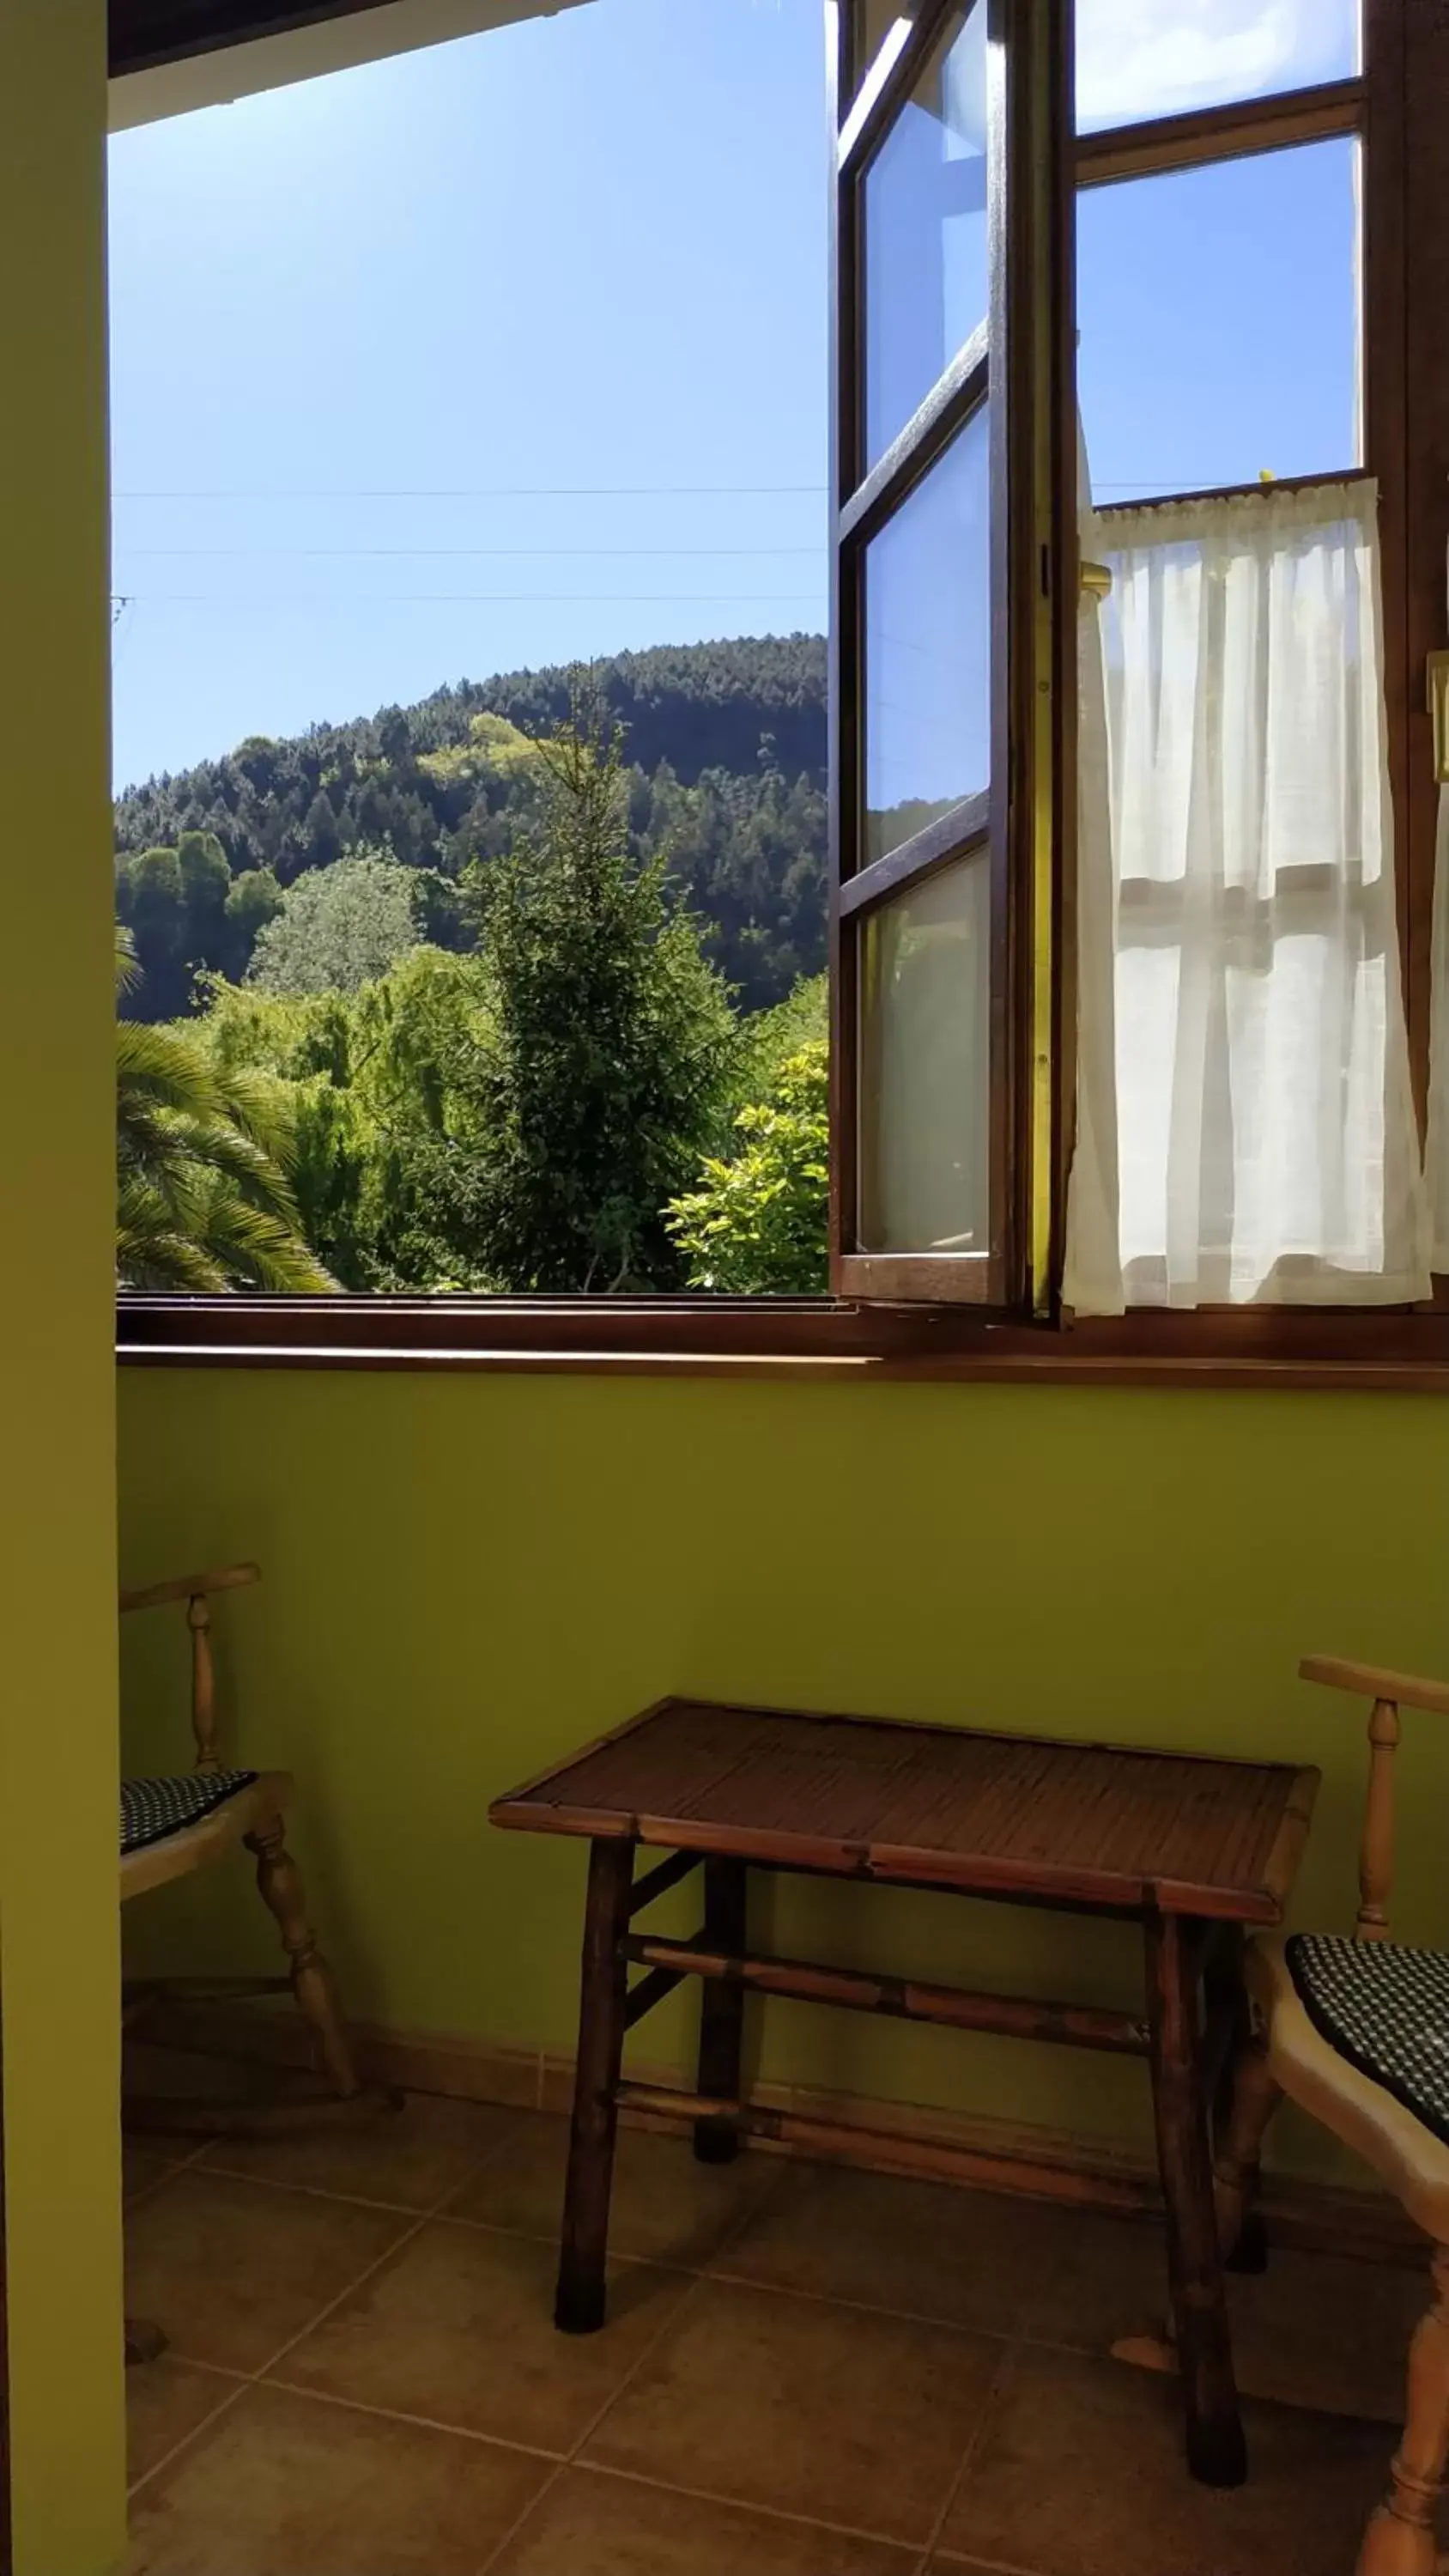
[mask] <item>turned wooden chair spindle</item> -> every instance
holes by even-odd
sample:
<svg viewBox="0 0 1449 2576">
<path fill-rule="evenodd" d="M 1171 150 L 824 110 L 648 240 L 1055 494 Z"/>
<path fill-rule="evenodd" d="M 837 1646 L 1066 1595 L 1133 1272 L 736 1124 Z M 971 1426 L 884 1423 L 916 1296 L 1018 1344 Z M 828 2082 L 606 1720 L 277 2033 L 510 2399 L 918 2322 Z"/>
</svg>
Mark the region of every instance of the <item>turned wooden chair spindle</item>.
<svg viewBox="0 0 1449 2576">
<path fill-rule="evenodd" d="M 187 1617 L 192 1643 L 192 1727 L 196 1746 L 195 1771 L 202 1775 L 215 1775 L 221 1768 L 216 1739 L 215 1680 L 211 1641 L 211 1619 L 208 1595 L 204 1591 L 188 1597 Z"/>
<path fill-rule="evenodd" d="M 301 1874 L 285 1843 L 285 1817 L 294 1794 L 291 1774 L 224 1768 L 219 1744 L 211 1605 L 214 1596 L 258 1583 L 261 1570 L 248 1562 L 121 1593 L 120 1610 L 130 1613 L 184 1602 L 191 1643 L 191 1717 L 195 1757 L 189 1774 L 122 1782 L 121 1893 L 123 1902 L 220 1859 L 240 1844 L 254 1856 L 258 1889 L 279 1930 L 288 1966 L 287 1976 L 225 1981 L 228 1995 L 260 1994 L 289 1984 L 309 2033 L 310 2054 L 331 2095 L 348 2103 L 363 2094 L 333 1974 L 309 1924 Z M 149 2126 L 236 2127 L 237 2106 L 142 2104 L 130 2105 L 132 2121 Z M 197 1985 L 216 1993 L 216 1981 L 165 1980 L 166 1987 Z M 248 2125 L 273 2125 L 256 2106 L 250 2106 Z M 159 1990 L 154 1985 L 144 1991 L 149 2003 Z"/>
<path fill-rule="evenodd" d="M 1449 2564 L 1436 2550 L 1435 2515 L 1449 2457 L 1449 1952 L 1399 1947 L 1389 1937 L 1395 1836 L 1395 1765 L 1404 1707 L 1449 1717 L 1449 1684 L 1324 1657 L 1309 1657 L 1299 1667 L 1303 1679 L 1370 1698 L 1368 1783 L 1359 1856 L 1359 1902 L 1353 1936 L 1263 1935 L 1249 1943 L 1244 1962 L 1252 2013 L 1252 2036 L 1237 2066 L 1230 2121 L 1215 2164 L 1215 2192 L 1223 2249 L 1256 2260 L 1256 2195 L 1264 2136 L 1278 2102 L 1289 2097 L 1370 2162 L 1432 2242 L 1430 2303 L 1410 2344 L 1405 2425 L 1385 2496 L 1364 2533 L 1356 2576 L 1442 2576 Z"/>
<path fill-rule="evenodd" d="M 1370 1750 L 1369 1777 L 1361 1842 L 1359 1872 L 1360 1904 L 1355 1923 L 1355 1937 L 1366 1940 L 1388 1939 L 1388 1905 L 1392 1890 L 1394 1851 L 1394 1759 L 1402 1735 L 1397 1701 L 1378 1696 L 1373 1703 L 1368 1729 Z M 1302 1667 L 1304 1679 L 1327 1680 L 1328 1670 L 1316 1657 Z"/>
</svg>

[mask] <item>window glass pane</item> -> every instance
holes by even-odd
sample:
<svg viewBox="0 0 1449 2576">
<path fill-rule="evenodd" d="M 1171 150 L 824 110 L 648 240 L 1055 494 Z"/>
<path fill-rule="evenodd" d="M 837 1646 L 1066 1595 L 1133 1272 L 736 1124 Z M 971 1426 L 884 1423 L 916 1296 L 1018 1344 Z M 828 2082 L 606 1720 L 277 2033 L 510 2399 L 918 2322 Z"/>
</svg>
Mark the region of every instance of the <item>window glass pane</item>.
<svg viewBox="0 0 1449 2576">
<path fill-rule="evenodd" d="M 915 884 L 868 916 L 862 933 L 860 1243 L 865 1250 L 903 1252 L 985 1252 L 989 1247 L 989 1068 L 990 870 L 984 849 Z"/>
<path fill-rule="evenodd" d="M 1099 504 L 1255 480 L 1264 471 L 1280 478 L 1338 471 L 1359 464 L 1358 143 L 1344 138 L 1082 190 L 1078 203 L 1079 391 L 1094 497 Z"/>
<path fill-rule="evenodd" d="M 864 185 L 865 429 L 868 468 L 878 460 L 987 313 L 986 176 L 986 6 L 979 0 L 969 13 L 955 10 L 918 83 L 867 172 Z"/>
<path fill-rule="evenodd" d="M 863 863 L 881 858 L 990 781 L 990 572 L 988 408 L 984 404 L 866 550 L 864 569 L 864 666 L 865 798 Z"/>
<path fill-rule="evenodd" d="M 1360 69 L 1360 0 L 1076 0 L 1078 128 L 1088 131 L 1260 96 L 1351 76 Z"/>
</svg>

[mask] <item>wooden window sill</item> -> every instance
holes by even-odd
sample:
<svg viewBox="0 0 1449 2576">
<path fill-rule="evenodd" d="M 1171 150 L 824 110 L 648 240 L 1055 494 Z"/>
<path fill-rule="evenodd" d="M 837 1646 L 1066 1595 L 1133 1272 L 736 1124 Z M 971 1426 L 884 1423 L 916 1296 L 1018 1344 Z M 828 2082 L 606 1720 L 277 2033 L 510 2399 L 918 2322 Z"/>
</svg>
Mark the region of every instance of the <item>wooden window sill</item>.
<svg viewBox="0 0 1449 2576">
<path fill-rule="evenodd" d="M 998 1323 L 959 1308 L 862 1306 L 822 1299 L 586 1299 L 155 1297 L 125 1296 L 118 1302 L 118 1358 L 127 1365 L 433 1370 L 457 1369 L 764 1378 L 1035 1382 L 1178 1387 L 1271 1387 L 1449 1394 L 1449 1307 L 1418 1311 L 1216 1310 L 1189 1315 L 1154 1312 L 1054 1326 Z"/>
</svg>

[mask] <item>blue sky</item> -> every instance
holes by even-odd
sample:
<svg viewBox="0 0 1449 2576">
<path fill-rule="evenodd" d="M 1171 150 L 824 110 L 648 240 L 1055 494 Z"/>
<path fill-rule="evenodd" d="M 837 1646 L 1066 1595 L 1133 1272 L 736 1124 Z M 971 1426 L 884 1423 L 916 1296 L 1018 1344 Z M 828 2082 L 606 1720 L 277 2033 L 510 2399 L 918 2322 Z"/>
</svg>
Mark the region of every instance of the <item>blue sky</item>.
<svg viewBox="0 0 1449 2576">
<path fill-rule="evenodd" d="M 664 641 L 822 626 L 825 606 L 826 195 L 820 0 L 596 0 L 596 5 L 118 136 L 111 153 L 113 414 L 118 785 L 225 750 L 250 731 L 280 734 L 422 696 L 442 681 Z M 1082 226 L 1082 398 L 1100 497 L 1353 462 L 1352 148 L 1336 144 L 1091 196 Z M 1124 114 L 1194 102 L 1230 86 L 1262 88 L 1343 68 L 1343 0 L 1081 0 L 1097 104 L 1120 77 Z"/>
<path fill-rule="evenodd" d="M 825 601 L 825 161 L 819 0 L 609 0 L 122 136 L 111 146 L 115 591 L 135 599 L 116 625 L 117 782 L 224 749 L 249 730 L 278 733 L 416 698 L 446 680 L 653 642 L 821 626 Z M 249 495 L 222 500 L 132 498 L 200 492 Z"/>
</svg>

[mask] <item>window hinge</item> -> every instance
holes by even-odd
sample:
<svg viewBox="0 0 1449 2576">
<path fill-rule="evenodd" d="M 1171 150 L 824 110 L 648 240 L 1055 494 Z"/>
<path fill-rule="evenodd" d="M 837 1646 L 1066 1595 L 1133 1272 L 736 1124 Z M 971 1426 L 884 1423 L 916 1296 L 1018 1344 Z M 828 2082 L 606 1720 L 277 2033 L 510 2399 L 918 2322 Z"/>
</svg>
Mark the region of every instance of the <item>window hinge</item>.
<svg viewBox="0 0 1449 2576">
<path fill-rule="evenodd" d="M 1427 703 L 1433 722 L 1433 763 L 1435 780 L 1449 785 L 1449 649 L 1430 652 L 1426 659 Z"/>
<path fill-rule="evenodd" d="M 1112 578 L 1110 569 L 1107 565 L 1083 559 L 1080 566 L 1080 588 L 1098 599 L 1106 596 L 1111 592 Z"/>
</svg>

